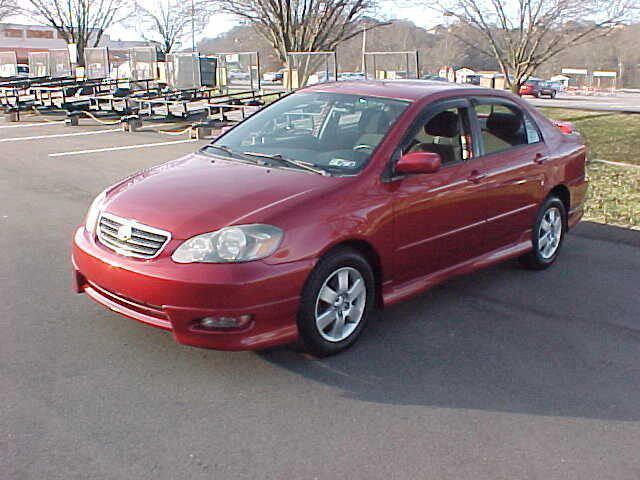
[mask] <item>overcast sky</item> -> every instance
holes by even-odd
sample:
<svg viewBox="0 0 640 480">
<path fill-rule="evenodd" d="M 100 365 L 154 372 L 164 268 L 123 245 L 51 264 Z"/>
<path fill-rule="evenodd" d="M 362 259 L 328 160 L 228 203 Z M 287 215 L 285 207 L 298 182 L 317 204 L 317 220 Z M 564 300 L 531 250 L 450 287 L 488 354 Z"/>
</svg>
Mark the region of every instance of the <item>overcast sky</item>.
<svg viewBox="0 0 640 480">
<path fill-rule="evenodd" d="M 380 10 L 386 14 L 380 16 L 386 19 L 393 18 L 399 18 L 410 19 L 419 26 L 428 27 L 434 26 L 442 21 L 431 12 L 428 12 L 424 6 L 419 7 L 413 6 L 399 6 L 403 1 L 386 0 Z M 196 38 L 211 37 L 216 36 L 232 28 L 237 23 L 232 17 L 223 15 L 216 15 L 210 22 L 206 29 Z M 113 39 L 131 40 L 135 40 L 140 38 L 139 32 L 131 28 L 126 28 L 120 25 L 115 25 L 107 31 Z M 21 23 L 34 23 L 31 19 L 19 16 L 7 20 Z M 18 4 L 25 8 L 29 6 L 28 0 L 18 0 Z M 159 0 L 143 0 L 147 3 L 153 4 Z"/>
</svg>

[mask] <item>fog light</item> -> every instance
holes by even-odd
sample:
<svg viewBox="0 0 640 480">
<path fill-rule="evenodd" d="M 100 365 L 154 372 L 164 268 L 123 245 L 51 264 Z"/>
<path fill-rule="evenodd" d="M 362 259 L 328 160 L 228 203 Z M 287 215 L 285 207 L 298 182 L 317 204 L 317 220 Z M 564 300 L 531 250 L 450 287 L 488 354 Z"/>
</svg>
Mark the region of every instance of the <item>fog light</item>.
<svg viewBox="0 0 640 480">
<path fill-rule="evenodd" d="M 226 316 L 214 317 L 206 317 L 199 320 L 199 326 L 205 329 L 239 329 L 248 326 L 252 319 L 252 315 L 242 315 L 237 317 Z"/>
</svg>

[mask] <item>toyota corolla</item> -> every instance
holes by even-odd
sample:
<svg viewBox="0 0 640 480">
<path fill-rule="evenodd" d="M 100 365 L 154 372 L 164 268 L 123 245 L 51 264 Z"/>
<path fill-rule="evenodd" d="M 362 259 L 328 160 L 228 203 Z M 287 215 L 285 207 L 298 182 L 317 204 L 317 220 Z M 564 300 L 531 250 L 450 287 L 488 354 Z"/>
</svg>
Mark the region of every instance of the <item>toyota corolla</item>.
<svg viewBox="0 0 640 480">
<path fill-rule="evenodd" d="M 585 175 L 586 150 L 579 134 L 569 124 L 556 125 L 522 100 L 506 92 L 438 82 L 398 81 L 390 82 L 344 82 L 312 86 L 282 98 L 231 129 L 194 154 L 135 174 L 106 189 L 92 202 L 83 225 L 76 230 L 73 243 L 74 289 L 117 313 L 169 331 L 180 344 L 227 350 L 262 349 L 280 344 L 299 343 L 317 355 L 335 354 L 353 344 L 363 331 L 373 308 L 383 308 L 419 293 L 451 277 L 514 258 L 530 269 L 545 269 L 557 260 L 566 232 L 581 219 L 587 186 Z"/>
</svg>

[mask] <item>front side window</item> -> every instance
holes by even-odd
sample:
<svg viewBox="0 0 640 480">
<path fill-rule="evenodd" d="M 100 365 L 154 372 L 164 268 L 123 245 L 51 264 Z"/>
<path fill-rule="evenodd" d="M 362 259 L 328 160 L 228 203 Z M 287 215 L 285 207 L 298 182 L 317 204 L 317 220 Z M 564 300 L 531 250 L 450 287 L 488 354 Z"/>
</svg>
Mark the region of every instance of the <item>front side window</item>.
<svg viewBox="0 0 640 480">
<path fill-rule="evenodd" d="M 421 125 L 418 131 L 405 148 L 405 152 L 432 152 L 440 155 L 443 166 L 454 164 L 471 158 L 472 154 L 470 137 L 467 122 L 467 109 L 454 107 L 437 112 Z"/>
<path fill-rule="evenodd" d="M 391 127 L 408 106 L 409 102 L 391 99 L 345 94 L 314 92 L 299 92 L 289 96 L 260 111 L 215 141 L 214 145 L 239 154 L 259 154 L 265 156 L 279 156 L 305 163 L 338 174 L 354 174 L 362 169 Z"/>
<path fill-rule="evenodd" d="M 514 147 L 535 143 L 541 141 L 539 132 L 533 120 L 521 110 L 514 106 L 497 103 L 484 102 L 475 107 L 484 146 L 484 154 L 488 155 L 507 150 Z"/>
</svg>

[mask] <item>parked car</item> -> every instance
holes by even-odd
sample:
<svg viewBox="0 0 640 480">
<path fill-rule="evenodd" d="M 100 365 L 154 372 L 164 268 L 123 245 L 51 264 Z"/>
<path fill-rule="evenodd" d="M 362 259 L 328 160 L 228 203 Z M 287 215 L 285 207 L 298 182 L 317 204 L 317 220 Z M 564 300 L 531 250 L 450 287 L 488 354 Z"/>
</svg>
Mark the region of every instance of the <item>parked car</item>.
<svg viewBox="0 0 640 480">
<path fill-rule="evenodd" d="M 373 307 L 385 307 L 418 294 L 449 278 L 514 258 L 533 269 L 545 269 L 557 260 L 566 232 L 581 219 L 587 186 L 585 175 L 586 149 L 579 135 L 565 123 L 562 130 L 525 102 L 507 92 L 447 83 L 402 81 L 394 82 L 339 82 L 306 87 L 267 106 L 195 153 L 133 175 L 108 188 L 95 198 L 72 243 L 75 289 L 117 313 L 172 332 L 178 343 L 225 350 L 259 349 L 298 341 L 318 356 L 335 353 L 352 345 L 365 329 Z"/>
<path fill-rule="evenodd" d="M 284 77 L 284 73 L 286 69 L 283 68 L 275 72 L 268 72 L 264 74 L 263 75 L 263 80 L 267 82 L 277 82 L 282 81 Z"/>
<path fill-rule="evenodd" d="M 549 97 L 553 99 L 557 96 L 558 91 L 554 85 L 550 82 L 546 82 L 542 80 L 534 79 L 529 79 L 525 84 L 520 87 L 520 95 L 522 96 L 526 95 L 533 96 L 537 98 L 544 96 Z"/>
<path fill-rule="evenodd" d="M 343 81 L 349 81 L 366 80 L 366 74 L 363 72 L 343 72 L 338 74 L 338 80 Z"/>
<path fill-rule="evenodd" d="M 556 92 L 556 94 L 564 91 L 564 86 L 561 82 L 555 81 L 548 81 L 544 83 L 546 83 L 546 87 L 552 89 Z"/>
</svg>

